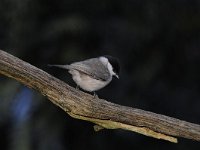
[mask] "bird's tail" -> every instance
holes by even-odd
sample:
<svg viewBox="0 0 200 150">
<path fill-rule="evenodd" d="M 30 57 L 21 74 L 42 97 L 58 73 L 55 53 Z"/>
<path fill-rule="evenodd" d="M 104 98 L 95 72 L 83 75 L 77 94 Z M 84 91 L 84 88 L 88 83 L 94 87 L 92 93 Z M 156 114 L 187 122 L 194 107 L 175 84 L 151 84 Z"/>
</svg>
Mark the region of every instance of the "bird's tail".
<svg viewBox="0 0 200 150">
<path fill-rule="evenodd" d="M 54 65 L 48 64 L 49 67 L 56 67 L 64 69 L 69 69 L 69 65 Z"/>
</svg>

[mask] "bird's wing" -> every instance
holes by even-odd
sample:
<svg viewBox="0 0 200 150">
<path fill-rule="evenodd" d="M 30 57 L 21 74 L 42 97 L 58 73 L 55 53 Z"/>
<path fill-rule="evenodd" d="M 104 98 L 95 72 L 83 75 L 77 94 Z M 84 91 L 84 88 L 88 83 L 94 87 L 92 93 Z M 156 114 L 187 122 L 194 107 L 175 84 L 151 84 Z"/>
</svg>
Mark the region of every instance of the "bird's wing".
<svg viewBox="0 0 200 150">
<path fill-rule="evenodd" d="M 105 81 L 109 79 L 110 78 L 110 74 L 106 66 L 103 65 L 99 59 L 100 58 L 91 58 L 93 59 L 89 59 L 84 61 L 73 63 L 69 65 L 68 64 L 68 69 L 74 69 L 84 73 L 98 80 L 102 80 Z"/>
</svg>

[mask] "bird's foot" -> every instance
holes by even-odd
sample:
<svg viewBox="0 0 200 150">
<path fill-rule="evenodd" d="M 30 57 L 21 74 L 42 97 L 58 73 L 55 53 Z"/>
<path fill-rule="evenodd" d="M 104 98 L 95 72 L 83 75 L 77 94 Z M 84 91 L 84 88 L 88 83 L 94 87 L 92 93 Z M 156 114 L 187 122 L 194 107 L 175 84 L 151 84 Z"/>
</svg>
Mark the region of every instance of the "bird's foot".
<svg viewBox="0 0 200 150">
<path fill-rule="evenodd" d="M 77 84 L 76 89 L 77 90 L 79 90 L 79 86 Z"/>
<path fill-rule="evenodd" d="M 93 95 L 94 99 L 97 99 L 95 98 L 99 99 L 98 95 L 94 92 Z"/>
</svg>

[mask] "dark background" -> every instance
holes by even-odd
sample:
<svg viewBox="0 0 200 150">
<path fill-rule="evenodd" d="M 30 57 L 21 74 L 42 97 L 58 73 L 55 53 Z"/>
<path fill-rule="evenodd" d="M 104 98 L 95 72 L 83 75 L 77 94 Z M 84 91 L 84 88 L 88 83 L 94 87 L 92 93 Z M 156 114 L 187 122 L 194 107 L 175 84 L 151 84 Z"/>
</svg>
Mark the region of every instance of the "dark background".
<svg viewBox="0 0 200 150">
<path fill-rule="evenodd" d="M 0 0 L 0 48 L 46 71 L 73 86 L 75 85 L 70 76 L 66 71 L 53 68 L 48 68 L 46 64 L 65 64 L 89 58 L 107 54 L 118 57 L 121 63 L 121 69 L 120 80 L 114 79 L 110 85 L 103 89 L 97 92 L 100 97 L 119 104 L 138 108 L 174 117 L 195 123 L 200 124 L 200 51 L 200 0 L 170 0 L 166 1 L 150 0 L 69 0 Z M 36 91 L 32 90 L 13 80 L 0 75 L 0 149 L 9 150 L 83 150 L 134 149 L 160 149 L 167 150 L 171 149 L 182 150 L 200 150 L 200 143 L 195 141 L 179 138 L 179 144 L 174 144 L 168 142 L 151 138 L 131 132 L 119 130 L 103 130 L 97 133 L 93 131 L 93 124 L 71 118 L 63 111 L 57 107 Z"/>
</svg>

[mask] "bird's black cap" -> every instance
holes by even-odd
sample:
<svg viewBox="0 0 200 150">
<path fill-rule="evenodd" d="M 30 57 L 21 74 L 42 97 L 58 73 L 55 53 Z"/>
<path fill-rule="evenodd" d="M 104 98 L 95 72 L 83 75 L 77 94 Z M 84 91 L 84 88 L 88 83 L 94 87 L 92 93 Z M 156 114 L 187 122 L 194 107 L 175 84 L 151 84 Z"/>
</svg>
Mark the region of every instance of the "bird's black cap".
<svg viewBox="0 0 200 150">
<path fill-rule="evenodd" d="M 104 57 L 106 57 L 112 66 L 113 68 L 113 70 L 118 76 L 120 71 L 120 67 L 119 60 L 118 59 L 112 56 L 108 55 L 104 55 Z"/>
</svg>

